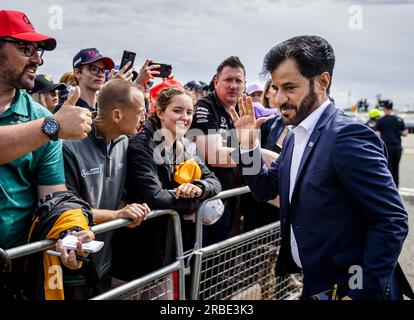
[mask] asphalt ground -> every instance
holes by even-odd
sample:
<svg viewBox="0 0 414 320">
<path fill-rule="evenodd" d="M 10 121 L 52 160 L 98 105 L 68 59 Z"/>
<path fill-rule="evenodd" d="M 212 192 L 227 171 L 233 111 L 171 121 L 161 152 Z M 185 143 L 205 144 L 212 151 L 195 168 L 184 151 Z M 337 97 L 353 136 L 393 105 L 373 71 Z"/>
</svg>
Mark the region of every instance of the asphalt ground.
<svg viewBox="0 0 414 320">
<path fill-rule="evenodd" d="M 412 287 L 414 288 L 414 152 L 409 152 L 412 150 L 406 150 L 403 154 L 400 164 L 400 190 L 404 204 L 409 216 L 409 233 L 404 243 L 403 249 L 401 253 L 399 261 Z"/>
</svg>

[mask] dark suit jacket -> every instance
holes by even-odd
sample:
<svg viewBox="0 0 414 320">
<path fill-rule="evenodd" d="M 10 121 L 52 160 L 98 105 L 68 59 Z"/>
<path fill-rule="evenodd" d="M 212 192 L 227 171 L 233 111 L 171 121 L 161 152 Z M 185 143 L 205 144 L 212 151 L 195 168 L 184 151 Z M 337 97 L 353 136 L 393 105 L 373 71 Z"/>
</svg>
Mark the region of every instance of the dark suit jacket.
<svg viewBox="0 0 414 320">
<path fill-rule="evenodd" d="M 299 167 L 291 202 L 289 203 L 290 170 L 294 141 L 292 132 L 286 137 L 280 157 L 274 162 L 269 170 L 262 166 L 258 175 L 243 176 L 258 200 L 269 200 L 280 194 L 280 201 L 282 244 L 275 271 L 280 275 L 299 271 L 291 256 L 290 237 L 290 224 L 294 230 L 304 274 L 304 291 L 305 297 L 330 289 L 334 283 L 348 285 L 348 278 L 354 274 L 349 272 L 350 265 L 361 265 L 363 272 L 363 289 L 351 289 L 348 293 L 351 298 L 374 299 L 385 299 L 393 289 L 394 270 L 405 238 L 408 232 L 407 215 L 391 175 L 387 168 L 386 152 L 384 145 L 372 130 L 348 117 L 331 103 L 321 116 L 307 144 Z M 260 156 L 258 147 L 248 156 Z M 240 160 L 241 169 L 245 166 Z"/>
</svg>

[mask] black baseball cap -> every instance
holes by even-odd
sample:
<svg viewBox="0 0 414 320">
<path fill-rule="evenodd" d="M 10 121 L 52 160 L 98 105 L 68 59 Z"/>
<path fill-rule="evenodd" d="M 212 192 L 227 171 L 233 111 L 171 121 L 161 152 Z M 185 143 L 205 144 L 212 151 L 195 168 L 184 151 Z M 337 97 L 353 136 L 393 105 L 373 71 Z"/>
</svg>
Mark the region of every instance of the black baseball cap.
<svg viewBox="0 0 414 320">
<path fill-rule="evenodd" d="M 82 65 L 86 65 L 94 62 L 100 60 L 104 63 L 106 69 L 110 70 L 114 68 L 115 64 L 111 58 L 102 56 L 102 55 L 98 49 L 94 48 L 87 48 L 81 50 L 74 56 L 73 61 L 73 68 L 78 68 Z"/>
<path fill-rule="evenodd" d="M 207 91 L 208 89 L 208 84 L 202 81 L 192 80 L 185 84 L 184 87 L 189 90 L 200 91 Z"/>
<path fill-rule="evenodd" d="M 35 93 L 44 93 L 49 92 L 55 90 L 62 90 L 66 89 L 66 85 L 63 83 L 54 83 L 50 75 L 40 74 L 36 76 L 35 80 L 35 84 L 33 88 L 34 89 L 28 90 L 29 95 L 30 94 Z"/>
</svg>

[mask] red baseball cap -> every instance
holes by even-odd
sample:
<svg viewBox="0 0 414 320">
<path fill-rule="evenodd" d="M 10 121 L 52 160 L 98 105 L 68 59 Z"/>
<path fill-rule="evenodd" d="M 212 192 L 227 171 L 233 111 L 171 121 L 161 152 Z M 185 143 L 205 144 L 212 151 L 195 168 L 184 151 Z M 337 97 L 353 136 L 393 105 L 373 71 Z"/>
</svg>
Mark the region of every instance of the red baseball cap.
<svg viewBox="0 0 414 320">
<path fill-rule="evenodd" d="M 42 43 L 41 47 L 49 51 L 54 50 L 56 46 L 56 40 L 52 37 L 37 33 L 27 16 L 23 12 L 3 10 L 0 10 L 0 38 L 4 38 L 7 37 L 24 41 Z"/>
<path fill-rule="evenodd" d="M 151 108 L 150 110 L 151 112 L 155 110 L 155 103 L 158 96 L 160 92 L 164 89 L 166 89 L 172 87 L 182 87 L 181 83 L 177 80 L 173 78 L 164 78 L 162 82 L 158 83 L 152 87 L 151 86 L 150 93 L 150 98 Z"/>
</svg>

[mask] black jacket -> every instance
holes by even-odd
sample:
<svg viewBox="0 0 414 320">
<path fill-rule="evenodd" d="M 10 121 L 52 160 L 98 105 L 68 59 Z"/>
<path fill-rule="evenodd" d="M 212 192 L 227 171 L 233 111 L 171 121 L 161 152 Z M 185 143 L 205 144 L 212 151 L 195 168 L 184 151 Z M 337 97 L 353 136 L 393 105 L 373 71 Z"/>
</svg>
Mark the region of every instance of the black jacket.
<svg viewBox="0 0 414 320">
<path fill-rule="evenodd" d="M 197 101 L 196 105 L 197 107 L 192 124 L 191 129 L 196 129 L 206 135 L 212 134 L 214 132 L 220 134 L 222 139 L 223 147 L 234 147 L 233 142 L 238 140 L 235 134 L 234 126 L 232 118 L 219 98 L 216 91 L 214 91 Z M 208 166 L 211 171 L 213 171 L 221 183 L 224 190 L 240 187 L 243 182 L 239 172 L 236 168 L 229 168 Z M 192 134 L 196 134 L 194 130 L 190 130 Z M 236 104 L 235 109 L 238 113 L 238 107 Z"/>
<path fill-rule="evenodd" d="M 169 190 L 176 188 L 178 184 L 173 180 L 173 169 L 175 165 L 174 161 L 160 164 L 156 163 L 153 155 L 160 151 L 161 144 L 153 140 L 154 128 L 150 122 L 146 122 L 141 133 L 131 139 L 129 144 L 127 156 L 126 203 L 147 203 L 151 210 L 170 209 L 177 211 L 181 217 L 186 214 L 190 214 L 196 210 L 199 204 L 200 200 L 176 198 Z M 138 228 L 131 229 L 123 228 L 115 231 L 113 239 L 113 276 L 126 280 L 130 280 L 155 270 L 173 261 L 175 250 L 172 225 L 168 216 L 164 216 L 143 222 Z M 202 171 L 202 178 L 193 182 L 204 190 L 201 200 L 214 195 L 221 191 L 221 186 L 218 179 L 196 155 L 196 148 L 188 140 L 182 139 L 187 160 L 192 158 L 198 162 Z M 184 242 L 184 249 L 190 249 L 195 239 L 189 235 L 195 224 L 190 225 L 181 219 Z"/>
<path fill-rule="evenodd" d="M 192 213 L 197 208 L 198 200 L 177 198 L 169 191 L 179 185 L 173 180 L 173 168 L 175 165 L 174 161 L 168 160 L 161 164 L 156 164 L 154 160 L 154 154 L 161 150 L 161 144 L 153 139 L 154 133 L 154 129 L 151 123 L 147 121 L 141 133 L 130 140 L 127 155 L 126 196 L 127 203 L 138 202 L 146 202 L 152 210 L 163 209 L 172 209 L 177 211 L 180 215 Z M 199 158 L 196 153 L 195 145 L 190 142 L 186 139 L 183 139 L 186 159 L 192 158 L 199 163 L 202 171 L 202 179 L 192 182 L 204 190 L 201 200 L 214 195 L 221 191 L 221 187 L 220 183 L 216 177 Z M 169 158 L 167 154 L 164 158 Z"/>
</svg>

